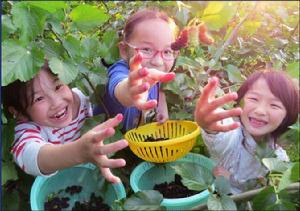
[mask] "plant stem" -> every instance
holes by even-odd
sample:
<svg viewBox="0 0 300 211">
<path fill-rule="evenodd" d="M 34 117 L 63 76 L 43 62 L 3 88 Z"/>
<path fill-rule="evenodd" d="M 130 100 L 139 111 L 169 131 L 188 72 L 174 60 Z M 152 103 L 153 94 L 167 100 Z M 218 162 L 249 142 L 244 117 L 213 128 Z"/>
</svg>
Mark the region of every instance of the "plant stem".
<svg viewBox="0 0 300 211">
<path fill-rule="evenodd" d="M 262 191 L 265 187 L 261 188 L 252 190 L 242 193 L 231 196 L 230 196 L 233 201 L 237 202 L 244 201 L 248 201 L 255 197 L 258 194 Z M 291 191 L 298 190 L 298 192 L 300 188 L 300 184 L 298 181 L 297 183 L 293 183 L 291 184 L 287 187 L 286 188 L 287 191 Z M 198 206 L 193 207 L 192 210 L 200 210 L 207 209 L 207 205 L 206 203 Z"/>
<path fill-rule="evenodd" d="M 65 48 L 61 39 L 52 28 L 52 25 L 50 24 L 48 24 L 50 30 L 60 43 L 63 48 L 69 57 L 72 58 L 72 57 L 69 53 L 67 49 Z"/>
</svg>

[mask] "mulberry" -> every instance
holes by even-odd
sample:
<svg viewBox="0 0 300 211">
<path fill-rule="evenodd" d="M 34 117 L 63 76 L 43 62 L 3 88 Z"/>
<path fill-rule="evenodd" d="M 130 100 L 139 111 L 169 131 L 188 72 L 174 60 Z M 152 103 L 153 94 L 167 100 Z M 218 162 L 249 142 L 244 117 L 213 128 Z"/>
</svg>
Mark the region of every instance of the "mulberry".
<svg viewBox="0 0 300 211">
<path fill-rule="evenodd" d="M 214 39 L 210 36 L 209 36 L 207 32 L 207 28 L 205 24 L 203 23 L 201 23 L 198 27 L 199 35 L 198 33 L 199 37 L 199 41 L 204 44 L 209 45 L 211 45 L 214 41 Z"/>
<path fill-rule="evenodd" d="M 183 29 L 180 33 L 179 37 L 177 38 L 175 42 L 171 44 L 171 49 L 174 50 L 180 50 L 182 48 L 187 47 L 188 43 L 189 36 L 189 32 L 188 29 Z"/>
</svg>

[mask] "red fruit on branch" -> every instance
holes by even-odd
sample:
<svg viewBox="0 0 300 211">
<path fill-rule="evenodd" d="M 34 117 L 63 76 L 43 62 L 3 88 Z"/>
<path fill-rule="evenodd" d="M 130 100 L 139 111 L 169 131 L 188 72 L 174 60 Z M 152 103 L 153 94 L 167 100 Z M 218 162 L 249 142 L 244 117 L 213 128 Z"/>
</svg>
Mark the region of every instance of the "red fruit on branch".
<svg viewBox="0 0 300 211">
<path fill-rule="evenodd" d="M 179 50 L 184 47 L 187 47 L 188 43 L 189 33 L 188 28 L 187 30 L 186 28 L 181 31 L 179 36 L 174 43 L 171 44 L 171 49 L 174 50 Z"/>
<path fill-rule="evenodd" d="M 198 33 L 199 39 L 199 41 L 202 43 L 207 45 L 211 45 L 214 41 L 214 39 L 210 36 L 209 36 L 207 32 L 207 28 L 205 24 L 203 23 L 201 23 L 198 27 L 199 35 Z"/>
</svg>

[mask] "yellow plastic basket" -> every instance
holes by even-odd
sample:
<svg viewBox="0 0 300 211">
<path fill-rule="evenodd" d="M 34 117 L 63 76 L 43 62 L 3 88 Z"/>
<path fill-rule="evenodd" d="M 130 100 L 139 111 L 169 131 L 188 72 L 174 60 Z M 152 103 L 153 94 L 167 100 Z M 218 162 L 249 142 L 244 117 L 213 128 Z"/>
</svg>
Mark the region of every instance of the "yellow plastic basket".
<svg viewBox="0 0 300 211">
<path fill-rule="evenodd" d="M 142 159 L 151 162 L 160 163 L 164 163 L 174 161 L 184 156 L 191 150 L 195 143 L 197 137 L 200 133 L 200 129 L 197 123 L 191 121 L 177 120 L 169 120 L 162 124 L 154 123 L 147 124 L 131 130 L 125 134 L 125 138 L 128 142 L 130 148 L 133 152 L 135 154 Z M 145 141 L 148 137 L 152 137 L 154 139 L 165 138 L 169 140 L 157 141 Z"/>
</svg>

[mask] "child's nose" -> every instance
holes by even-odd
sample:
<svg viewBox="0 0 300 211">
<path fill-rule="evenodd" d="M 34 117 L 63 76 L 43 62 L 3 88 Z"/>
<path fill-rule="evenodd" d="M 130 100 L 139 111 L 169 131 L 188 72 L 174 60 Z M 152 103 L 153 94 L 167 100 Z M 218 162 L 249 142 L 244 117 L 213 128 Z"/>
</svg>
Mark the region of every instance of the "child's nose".
<svg viewBox="0 0 300 211">
<path fill-rule="evenodd" d="M 164 63 L 161 53 L 162 52 L 156 52 L 156 53 L 151 60 L 151 64 L 154 66 L 162 66 Z"/>
<path fill-rule="evenodd" d="M 52 108 L 58 107 L 61 103 L 62 101 L 62 97 L 55 92 L 49 92 L 48 95 L 48 99 L 49 97 L 50 104 Z"/>
<path fill-rule="evenodd" d="M 255 113 L 259 115 L 265 115 L 267 112 L 267 107 L 263 104 L 261 103 L 260 105 L 259 103 L 255 109 Z"/>
</svg>

